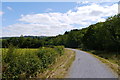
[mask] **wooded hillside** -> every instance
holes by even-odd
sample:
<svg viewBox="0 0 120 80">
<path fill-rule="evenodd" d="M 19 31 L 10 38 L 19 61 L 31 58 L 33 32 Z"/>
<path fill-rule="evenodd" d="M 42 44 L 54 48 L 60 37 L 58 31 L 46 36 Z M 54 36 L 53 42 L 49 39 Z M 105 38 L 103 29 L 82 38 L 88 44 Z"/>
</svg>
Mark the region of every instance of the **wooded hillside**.
<svg viewBox="0 0 120 80">
<path fill-rule="evenodd" d="M 112 17 L 110 17 L 104 22 L 99 22 L 95 24 L 89 26 L 89 27 L 78 30 L 79 29 L 72 30 L 67 32 L 67 31 L 63 34 L 65 35 L 60 35 L 53 37 L 48 37 L 40 38 L 36 37 L 36 38 L 25 37 L 21 36 L 22 37 L 11 38 L 3 40 L 3 41 L 2 45 L 3 44 L 2 48 L 7 47 L 11 44 L 20 48 L 36 48 L 44 46 L 63 45 L 66 47 L 73 48 L 91 49 L 96 50 L 100 50 L 115 51 L 119 51 L 120 49 L 120 14 L 116 15 Z"/>
</svg>

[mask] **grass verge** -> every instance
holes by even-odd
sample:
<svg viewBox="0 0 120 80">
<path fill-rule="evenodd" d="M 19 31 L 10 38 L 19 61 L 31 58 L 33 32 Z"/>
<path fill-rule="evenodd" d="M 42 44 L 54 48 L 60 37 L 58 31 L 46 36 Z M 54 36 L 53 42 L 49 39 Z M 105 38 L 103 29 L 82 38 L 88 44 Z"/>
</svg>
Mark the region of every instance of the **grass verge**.
<svg viewBox="0 0 120 80">
<path fill-rule="evenodd" d="M 107 59 L 109 58 L 106 59 L 92 53 L 92 51 L 84 51 L 92 55 L 98 59 L 102 62 L 106 64 L 113 70 L 114 70 L 114 73 L 115 71 L 118 75 L 119 77 L 120 75 L 120 67 L 117 63 L 116 64 L 117 60 Z"/>
<path fill-rule="evenodd" d="M 51 65 L 47 70 L 42 73 L 38 74 L 38 78 L 64 78 L 66 75 L 68 70 L 75 58 L 75 52 L 71 50 L 65 49 L 65 54 L 61 56 L 59 56 L 56 60 L 55 64 Z"/>
</svg>

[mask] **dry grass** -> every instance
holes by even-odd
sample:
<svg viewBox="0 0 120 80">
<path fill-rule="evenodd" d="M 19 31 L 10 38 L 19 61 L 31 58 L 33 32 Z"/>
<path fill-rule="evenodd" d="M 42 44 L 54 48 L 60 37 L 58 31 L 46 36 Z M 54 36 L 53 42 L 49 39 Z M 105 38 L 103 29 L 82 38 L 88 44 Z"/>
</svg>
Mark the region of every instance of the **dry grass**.
<svg viewBox="0 0 120 80">
<path fill-rule="evenodd" d="M 48 69 L 44 72 L 40 74 L 38 74 L 38 78 L 64 78 L 70 66 L 75 58 L 75 52 L 71 50 L 65 49 L 65 54 L 57 58 L 55 64 L 52 65 L 48 68 L 50 69 Z"/>
</svg>

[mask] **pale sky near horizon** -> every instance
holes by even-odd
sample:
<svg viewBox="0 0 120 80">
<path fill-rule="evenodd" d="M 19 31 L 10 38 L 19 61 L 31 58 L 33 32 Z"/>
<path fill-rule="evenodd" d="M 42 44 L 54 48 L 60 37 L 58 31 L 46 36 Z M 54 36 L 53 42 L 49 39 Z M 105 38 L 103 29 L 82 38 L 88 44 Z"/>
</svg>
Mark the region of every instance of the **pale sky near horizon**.
<svg viewBox="0 0 120 80">
<path fill-rule="evenodd" d="M 3 37 L 7 37 L 24 35 L 39 36 L 54 36 L 59 34 L 63 34 L 65 31 L 69 31 L 73 29 L 79 29 L 87 27 L 92 24 L 94 24 L 98 22 L 104 22 L 107 17 L 113 16 L 118 13 L 118 5 L 117 0 L 114 2 L 91 2 L 87 1 L 77 2 L 3 2 L 2 5 L 2 9 L 0 12 L 0 16 L 2 16 L 2 33 Z"/>
</svg>

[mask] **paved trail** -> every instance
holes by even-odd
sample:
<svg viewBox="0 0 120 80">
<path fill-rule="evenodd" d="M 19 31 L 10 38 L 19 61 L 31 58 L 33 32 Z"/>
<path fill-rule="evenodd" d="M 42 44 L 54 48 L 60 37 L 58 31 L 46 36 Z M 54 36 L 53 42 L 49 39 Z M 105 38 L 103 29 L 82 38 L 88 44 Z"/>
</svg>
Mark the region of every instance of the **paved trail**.
<svg viewBox="0 0 120 80">
<path fill-rule="evenodd" d="M 73 49 L 71 50 L 74 50 L 76 52 L 76 56 L 75 60 L 69 70 L 69 72 L 67 76 L 65 77 L 68 78 L 117 78 L 117 75 L 107 66 L 94 57 L 92 55 L 79 50 Z"/>
</svg>

